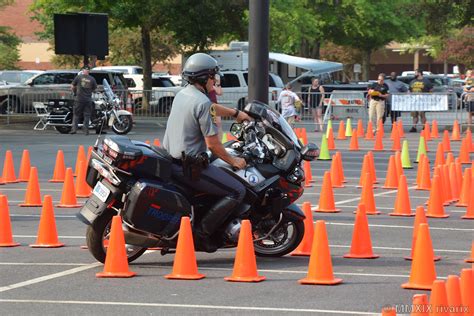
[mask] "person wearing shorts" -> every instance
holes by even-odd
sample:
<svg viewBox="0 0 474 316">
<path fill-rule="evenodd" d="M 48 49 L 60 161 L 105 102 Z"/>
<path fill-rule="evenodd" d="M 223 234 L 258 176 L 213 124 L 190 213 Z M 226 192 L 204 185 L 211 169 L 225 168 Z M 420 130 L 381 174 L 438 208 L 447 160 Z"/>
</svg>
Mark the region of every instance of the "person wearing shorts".
<svg viewBox="0 0 474 316">
<path fill-rule="evenodd" d="M 322 85 L 320 85 L 318 78 L 312 78 L 312 85 L 309 87 L 308 92 L 307 103 L 311 109 L 314 121 L 316 125 L 315 132 L 317 132 L 319 126 L 319 131 L 323 132 L 323 117 L 325 110 L 325 106 L 323 105 L 324 95 L 325 90 Z"/>
<path fill-rule="evenodd" d="M 472 117 L 474 114 L 474 73 L 471 69 L 466 72 L 466 80 L 465 84 L 463 88 L 463 92 L 466 93 L 465 100 L 466 104 L 466 108 L 468 112 L 468 124 L 470 128 L 472 124 Z"/>
</svg>

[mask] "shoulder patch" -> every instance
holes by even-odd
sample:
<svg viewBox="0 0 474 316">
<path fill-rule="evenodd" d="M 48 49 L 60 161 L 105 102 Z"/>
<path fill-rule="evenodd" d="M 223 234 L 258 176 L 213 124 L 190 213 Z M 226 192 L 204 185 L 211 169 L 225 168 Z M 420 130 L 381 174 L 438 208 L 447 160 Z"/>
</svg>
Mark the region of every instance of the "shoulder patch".
<svg viewBox="0 0 474 316">
<path fill-rule="evenodd" d="M 216 124 L 217 120 L 216 116 L 217 118 L 216 110 L 214 106 L 214 104 L 212 104 L 209 111 L 210 113 L 211 119 L 214 124 Z"/>
</svg>

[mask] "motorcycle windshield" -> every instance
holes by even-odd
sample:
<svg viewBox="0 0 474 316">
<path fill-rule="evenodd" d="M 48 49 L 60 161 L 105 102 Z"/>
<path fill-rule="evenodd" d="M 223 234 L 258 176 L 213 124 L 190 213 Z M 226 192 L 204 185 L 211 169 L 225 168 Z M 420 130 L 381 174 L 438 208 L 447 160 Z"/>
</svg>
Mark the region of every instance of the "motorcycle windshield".
<svg viewBox="0 0 474 316">
<path fill-rule="evenodd" d="M 279 113 L 272 109 L 268 108 L 265 116 L 263 119 L 264 122 L 274 127 L 276 127 L 282 132 L 300 149 L 301 149 L 298 139 L 292 128 L 284 118 Z"/>
<path fill-rule="evenodd" d="M 110 102 L 111 101 L 114 99 L 114 94 L 111 87 L 106 79 L 103 79 L 103 83 L 104 91 L 106 95 Z"/>
</svg>

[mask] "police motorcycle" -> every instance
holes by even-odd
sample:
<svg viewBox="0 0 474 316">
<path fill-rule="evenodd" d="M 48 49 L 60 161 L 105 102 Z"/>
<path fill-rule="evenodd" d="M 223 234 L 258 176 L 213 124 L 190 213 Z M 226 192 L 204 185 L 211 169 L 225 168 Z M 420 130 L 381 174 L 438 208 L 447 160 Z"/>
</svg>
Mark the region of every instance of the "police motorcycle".
<svg viewBox="0 0 474 316">
<path fill-rule="evenodd" d="M 132 113 L 120 108 L 121 102 L 119 98 L 113 91 L 106 79 L 103 82 L 104 91 L 99 93 L 95 93 L 94 98 L 94 108 L 91 114 L 91 118 L 90 127 L 96 129 L 97 134 L 109 125 L 115 134 L 123 135 L 129 133 L 133 127 Z M 66 134 L 70 132 L 72 128 L 73 110 L 72 102 L 64 102 L 64 100 L 57 100 L 60 102 L 49 102 L 48 107 L 50 108 L 50 112 L 47 118 L 47 126 L 54 126 L 59 133 Z M 84 127 L 81 121 L 78 127 Z"/>
<path fill-rule="evenodd" d="M 118 214 L 122 217 L 128 262 L 138 259 L 149 247 L 161 247 L 161 254 L 172 253 L 176 246 L 181 216 L 189 216 L 194 227 L 217 198 L 194 191 L 173 179 L 171 172 L 172 159 L 164 149 L 120 136 L 109 136 L 101 143 L 97 141 L 89 162 L 86 181 L 93 188 L 93 194 L 76 216 L 88 226 L 86 236 L 88 249 L 98 261 L 105 262 L 106 250 L 105 244 L 109 237 L 112 217 Z M 236 247 L 242 220 L 249 219 L 252 224 L 255 251 L 258 256 L 279 257 L 289 253 L 298 246 L 304 235 L 304 214 L 295 203 L 304 191 L 304 172 L 301 165 L 303 160 L 312 161 L 319 155 L 319 148 L 313 144 L 302 146 L 291 127 L 280 114 L 262 103 L 255 101 L 246 106 L 244 110 L 255 121 L 232 125 L 231 133 L 238 139 L 225 143 L 226 150 L 232 155 L 242 157 L 248 162 L 245 170 L 235 170 L 220 158 L 210 157 L 210 163 L 226 171 L 244 184 L 246 188 L 246 195 L 243 202 L 211 237 L 221 248 Z"/>
</svg>

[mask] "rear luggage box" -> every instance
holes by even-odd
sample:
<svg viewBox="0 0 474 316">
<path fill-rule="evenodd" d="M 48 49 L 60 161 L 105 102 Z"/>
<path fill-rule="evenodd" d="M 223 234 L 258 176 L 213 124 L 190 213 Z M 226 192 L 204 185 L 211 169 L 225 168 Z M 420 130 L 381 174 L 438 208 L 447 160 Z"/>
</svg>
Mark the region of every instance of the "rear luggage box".
<svg viewBox="0 0 474 316">
<path fill-rule="evenodd" d="M 190 216 L 191 212 L 191 206 L 188 201 L 184 196 L 168 187 L 159 183 L 141 179 L 132 188 L 128 197 L 127 203 L 124 216 L 124 220 L 135 228 L 141 230 L 160 236 L 171 237 L 179 230 L 180 222 L 182 216 Z"/>
</svg>

